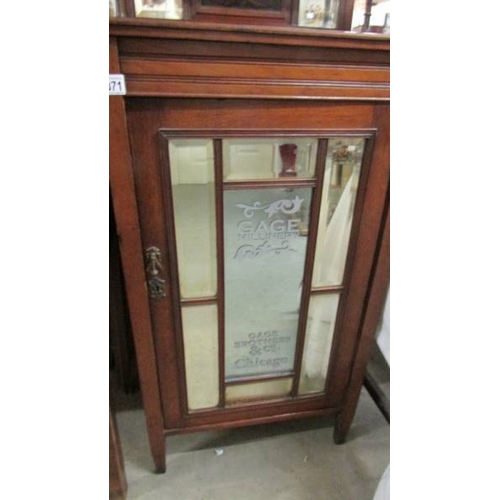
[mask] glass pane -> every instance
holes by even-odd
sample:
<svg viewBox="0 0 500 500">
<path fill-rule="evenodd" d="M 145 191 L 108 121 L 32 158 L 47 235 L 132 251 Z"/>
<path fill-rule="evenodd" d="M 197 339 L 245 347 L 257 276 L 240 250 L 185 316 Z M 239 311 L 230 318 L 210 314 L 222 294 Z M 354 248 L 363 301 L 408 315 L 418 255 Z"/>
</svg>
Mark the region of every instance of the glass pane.
<svg viewBox="0 0 500 500">
<path fill-rule="evenodd" d="M 205 305 L 203 306 L 187 306 L 182 308 L 182 319 L 186 375 L 188 406 L 190 410 L 215 407 L 219 401 L 218 334 L 217 305 Z"/>
<path fill-rule="evenodd" d="M 324 391 L 333 336 L 333 332 L 338 308 L 339 294 L 329 294 L 327 295 L 312 295 L 310 299 L 307 322 L 306 334 L 299 386 L 299 394 L 304 394 L 314 392 L 319 392 Z"/>
<path fill-rule="evenodd" d="M 333 29 L 337 27 L 338 5 L 338 0 L 300 0 L 299 4 L 298 25 L 306 27 L 319 27 Z"/>
<path fill-rule="evenodd" d="M 308 230 L 311 188 L 289 189 L 228 190 L 224 192 L 225 292 L 226 376 L 231 378 L 263 374 L 287 373 L 293 369 L 298 321 Z"/>
<path fill-rule="evenodd" d="M 137 17 L 155 18 L 162 19 L 182 19 L 183 15 L 182 0 L 134 0 L 135 4 L 135 13 Z"/>
<path fill-rule="evenodd" d="M 359 180 L 360 170 L 364 147 L 364 139 L 354 138 L 329 139 L 320 212 L 313 276 L 313 287 L 341 285 L 343 279 L 355 203 Z"/>
<path fill-rule="evenodd" d="M 293 379 L 291 378 L 283 378 L 285 379 L 280 379 L 263 382 L 226 386 L 226 401 L 230 402 L 238 400 L 251 399 L 266 399 L 276 397 L 281 397 L 289 395 L 291 391 Z"/>
<path fill-rule="evenodd" d="M 386 0 L 373 2 L 369 5 L 368 0 L 354 0 L 353 14 L 351 26 L 351 31 L 360 32 L 381 33 L 389 35 L 390 33 L 390 0 Z"/>
<path fill-rule="evenodd" d="M 229 181 L 259 179 L 290 178 L 310 178 L 314 176 L 317 150 L 317 139 L 305 138 L 260 139 L 253 138 L 251 139 L 227 139 L 223 141 L 224 180 Z"/>
<path fill-rule="evenodd" d="M 119 15 L 118 8 L 117 0 L 109 0 L 109 17 L 115 17 Z"/>
<path fill-rule="evenodd" d="M 215 196 L 213 158 L 213 149 L 211 140 L 169 140 L 169 153 L 174 209 L 174 215 L 181 298 L 187 298 L 212 296 L 216 294 L 217 273 Z"/>
</svg>

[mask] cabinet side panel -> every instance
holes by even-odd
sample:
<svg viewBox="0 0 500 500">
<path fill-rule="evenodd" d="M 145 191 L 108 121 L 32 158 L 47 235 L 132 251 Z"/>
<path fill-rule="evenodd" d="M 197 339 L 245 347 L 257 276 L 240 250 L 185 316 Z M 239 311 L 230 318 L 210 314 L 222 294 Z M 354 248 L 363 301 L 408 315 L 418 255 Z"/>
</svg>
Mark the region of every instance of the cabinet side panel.
<svg viewBox="0 0 500 500">
<path fill-rule="evenodd" d="M 149 439 L 157 471 L 165 470 L 165 442 L 163 434 L 164 425 L 158 387 L 158 374 L 156 368 L 156 355 L 153 341 L 146 288 L 146 282 L 142 254 L 142 246 L 130 153 L 124 102 L 122 96 L 109 96 L 109 147 L 110 161 L 109 176 L 118 235 L 119 235 L 123 270 L 132 329 L 136 350 L 141 389 L 147 424 Z M 116 40 L 110 38 L 110 73 L 120 73 Z"/>
</svg>

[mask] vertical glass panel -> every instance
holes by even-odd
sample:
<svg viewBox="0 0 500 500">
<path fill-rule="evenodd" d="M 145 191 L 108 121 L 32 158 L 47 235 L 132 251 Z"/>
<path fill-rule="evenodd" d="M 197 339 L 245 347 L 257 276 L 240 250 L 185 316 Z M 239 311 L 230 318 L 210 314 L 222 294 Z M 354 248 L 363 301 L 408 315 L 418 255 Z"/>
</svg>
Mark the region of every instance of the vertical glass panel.
<svg viewBox="0 0 500 500">
<path fill-rule="evenodd" d="M 316 27 L 333 29 L 337 27 L 338 8 L 339 0 L 300 0 L 299 2 L 298 25 L 306 27 Z"/>
<path fill-rule="evenodd" d="M 118 9 L 118 5 L 117 0 L 109 0 L 109 17 L 115 17 L 119 15 Z"/>
<path fill-rule="evenodd" d="M 293 369 L 309 219 L 311 188 L 282 189 L 228 190 L 224 192 L 225 326 L 226 343 L 225 366 L 227 379 L 263 374 L 274 374 L 288 372 Z"/>
<path fill-rule="evenodd" d="M 212 296 L 216 294 L 217 273 L 215 195 L 213 157 L 213 149 L 211 140 L 178 139 L 169 141 L 169 154 L 173 200 L 179 277 L 181 297 L 186 298 Z"/>
<path fill-rule="evenodd" d="M 187 389 L 188 406 L 190 410 L 215 407 L 219 402 L 218 334 L 217 305 L 205 305 L 203 306 L 186 306 L 182 308 L 182 319 Z"/>
<path fill-rule="evenodd" d="M 226 387 L 226 401 L 231 402 L 247 399 L 267 399 L 275 397 L 282 397 L 290 394 L 292 386 L 293 378 L 283 378 L 285 379 L 280 379 L 263 382 L 244 384 L 231 385 Z"/>
<path fill-rule="evenodd" d="M 305 342 L 302 363 L 299 386 L 299 394 L 303 394 L 324 391 L 332 343 L 334 326 L 338 308 L 339 294 L 318 295 L 311 295 L 308 313 Z"/>
<path fill-rule="evenodd" d="M 360 170 L 364 147 L 364 139 L 354 138 L 329 139 L 322 195 L 315 258 L 312 285 L 316 287 L 341 285 L 343 279 L 348 247 L 359 180 Z"/>
<path fill-rule="evenodd" d="M 137 17 L 141 17 L 163 19 L 182 19 L 183 13 L 182 0 L 134 0 L 135 4 L 135 13 Z"/>
<path fill-rule="evenodd" d="M 224 179 L 228 181 L 259 179 L 288 178 L 310 178 L 314 176 L 317 150 L 317 139 L 305 138 L 289 138 L 265 139 L 254 138 L 250 139 L 223 139 Z"/>
</svg>

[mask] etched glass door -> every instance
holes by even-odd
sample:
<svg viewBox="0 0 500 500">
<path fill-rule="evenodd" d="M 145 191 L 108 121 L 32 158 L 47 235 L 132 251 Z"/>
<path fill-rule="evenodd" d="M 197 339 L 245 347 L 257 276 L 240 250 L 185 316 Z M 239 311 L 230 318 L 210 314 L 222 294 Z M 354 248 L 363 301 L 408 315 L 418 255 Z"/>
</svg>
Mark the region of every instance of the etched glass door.
<svg viewBox="0 0 500 500">
<path fill-rule="evenodd" d="M 277 399 L 295 398 L 322 393 L 326 390 L 337 313 L 344 294 L 344 281 L 364 155 L 369 135 L 361 133 L 342 133 L 315 137 L 291 134 L 278 137 L 261 135 L 221 138 L 160 132 L 165 189 L 172 229 L 170 241 L 172 274 L 178 300 L 175 306 L 183 349 L 183 360 L 189 411 Z"/>
</svg>

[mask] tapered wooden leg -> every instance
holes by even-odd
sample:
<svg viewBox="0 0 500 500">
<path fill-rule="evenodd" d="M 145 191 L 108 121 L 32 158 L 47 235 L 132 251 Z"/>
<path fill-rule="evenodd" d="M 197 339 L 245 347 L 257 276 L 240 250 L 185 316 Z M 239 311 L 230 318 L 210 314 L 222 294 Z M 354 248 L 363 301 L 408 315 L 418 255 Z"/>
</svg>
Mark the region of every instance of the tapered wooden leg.
<svg viewBox="0 0 500 500">
<path fill-rule="evenodd" d="M 354 401 L 350 401 L 341 412 L 337 413 L 334 420 L 334 442 L 337 444 L 343 444 L 345 441 L 349 430 L 352 423 L 357 405 L 357 400 L 359 397 L 359 391 L 357 397 L 353 396 Z"/>
<path fill-rule="evenodd" d="M 155 468 L 155 473 L 159 474 L 161 473 L 165 473 L 166 469 L 166 438 L 163 436 L 161 436 L 161 439 L 157 439 L 154 444 L 152 442 L 151 445 L 152 452 Z"/>
<path fill-rule="evenodd" d="M 164 434 L 162 423 L 155 419 L 155 416 L 148 412 L 145 405 L 145 413 L 147 428 L 148 438 L 154 463 L 155 472 L 159 474 L 166 472 L 166 438 Z M 148 400 L 143 398 L 143 402 L 146 403 Z"/>
</svg>

